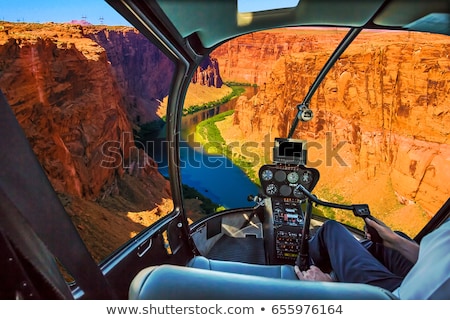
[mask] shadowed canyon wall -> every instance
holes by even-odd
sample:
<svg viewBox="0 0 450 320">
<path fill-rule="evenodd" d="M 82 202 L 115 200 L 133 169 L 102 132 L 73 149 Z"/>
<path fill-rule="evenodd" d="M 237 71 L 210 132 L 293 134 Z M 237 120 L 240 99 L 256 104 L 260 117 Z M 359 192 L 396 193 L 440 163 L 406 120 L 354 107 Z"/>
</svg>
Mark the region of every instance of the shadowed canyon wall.
<svg viewBox="0 0 450 320">
<path fill-rule="evenodd" d="M 124 174 L 142 177 L 153 187 L 148 203 L 159 202 L 161 197 L 169 197 L 168 182 L 158 173 L 155 162 L 140 149 L 135 147 L 133 132 L 134 126 L 158 119 L 157 110 L 163 98 L 168 95 L 174 69 L 174 64 L 134 28 L 120 27 L 83 26 L 67 24 L 19 24 L 5 23 L 0 30 L 0 86 L 22 126 L 56 191 L 61 193 L 89 199 L 98 199 L 118 192 L 118 178 L 122 178 Z M 217 61 L 206 59 L 198 70 L 194 80 L 202 85 L 219 87 L 223 84 L 218 71 Z"/>
<path fill-rule="evenodd" d="M 155 163 L 143 150 L 135 147 L 133 128 L 140 122 L 156 119 L 157 100 L 167 95 L 171 71 L 171 65 L 160 56 L 156 48 L 151 46 L 131 28 L 116 28 L 112 30 L 101 28 L 56 24 L 17 24 L 3 23 L 0 27 L 0 90 L 4 93 L 50 181 L 93 256 L 99 262 L 141 230 L 172 210 L 169 182 L 159 174 Z M 161 75 L 153 84 L 148 77 L 148 73 Z"/>
<path fill-rule="evenodd" d="M 96 201 L 124 192 L 143 204 L 134 211 L 156 208 L 170 197 L 168 182 L 159 174 L 152 160 L 141 150 L 135 147 L 132 131 L 135 125 L 156 119 L 158 104 L 168 93 L 173 64 L 133 28 L 107 28 L 51 24 L 40 25 L 4 24 L 0 30 L 0 86 L 24 130 L 56 191 L 66 195 Z M 372 185 L 382 177 L 387 177 L 399 203 L 415 203 L 431 214 L 448 198 L 450 148 L 447 139 L 449 133 L 450 70 L 448 37 L 415 34 L 377 33 L 369 35 L 362 34 L 337 63 L 315 94 L 310 105 L 315 114 L 313 121 L 299 126 L 294 137 L 320 141 L 325 145 L 327 137 L 331 137 L 331 147 L 338 150 L 344 164 L 332 172 L 325 160 L 321 165 L 322 180 L 341 190 L 349 189 L 357 183 L 345 179 L 348 173 L 357 173 L 364 183 Z M 194 76 L 193 82 L 220 87 L 223 81 L 254 83 L 259 85 L 259 93 L 251 98 L 239 97 L 233 120 L 236 128 L 248 139 L 263 141 L 265 135 L 286 136 L 296 112 L 296 105 L 301 102 L 316 75 L 344 34 L 336 30 L 322 30 L 320 34 L 293 29 L 252 34 L 235 39 L 216 50 Z M 102 230 L 96 231 L 85 224 L 95 216 L 78 219 L 79 229 L 88 236 L 110 232 L 112 238 L 117 234 L 112 217 L 102 211 L 97 222 L 106 224 Z M 139 191 L 127 187 L 131 178 L 143 184 Z M 80 203 L 78 212 L 95 209 L 84 203 Z M 312 158 L 322 156 L 323 150 L 312 150 Z M 125 239 L 119 239 L 112 249 L 123 243 Z M 118 229 L 123 228 L 123 222 L 117 220 Z"/>
<path fill-rule="evenodd" d="M 330 72 L 315 94 L 310 105 L 315 114 L 313 122 L 300 124 L 293 137 L 321 141 L 325 144 L 326 133 L 331 137 L 334 150 L 339 150 L 342 163 L 337 171 L 321 176 L 331 184 L 344 188 L 339 172 L 361 172 L 366 180 L 372 182 L 387 174 L 399 201 L 404 204 L 417 203 L 428 213 L 434 213 L 450 195 L 449 179 L 450 147 L 448 143 L 450 114 L 450 43 L 446 36 L 413 33 L 405 34 L 390 32 L 368 32 L 360 35 L 357 41 L 350 46 Z M 296 29 L 289 31 L 255 33 L 233 40 L 212 54 L 220 63 L 224 81 L 230 79 L 260 84 L 260 91 L 251 99 L 241 98 L 233 119 L 235 125 L 239 125 L 243 135 L 262 141 L 265 134 L 270 131 L 273 137 L 286 136 L 297 111 L 295 107 L 302 101 L 317 74 L 344 33 L 333 30 L 323 31 L 321 39 Z M 327 173 L 327 167 L 324 160 L 320 171 Z M 278 46 L 272 46 L 273 38 L 277 39 Z M 345 143 L 341 150 L 340 141 Z"/>
<path fill-rule="evenodd" d="M 155 180 L 156 185 L 166 185 L 164 178 L 160 177 L 152 160 L 141 150 L 135 149 L 130 118 L 134 111 L 128 109 L 128 104 L 124 103 L 123 92 L 131 91 L 131 97 L 139 88 L 130 89 L 134 83 L 138 83 L 139 74 L 124 85 L 121 70 L 126 70 L 129 66 L 125 64 L 121 69 L 112 69 L 106 49 L 85 35 L 86 30 L 79 26 L 50 24 L 42 25 L 11 24 L 4 27 L 0 34 L 0 86 L 11 106 L 31 143 L 33 148 L 57 192 L 89 199 L 96 199 L 117 191 L 117 178 L 122 177 L 124 173 L 137 176 L 143 175 L 149 181 Z M 122 31 L 108 32 L 112 39 L 120 38 L 131 30 Z M 167 185 L 158 196 L 168 196 Z M 138 45 L 132 35 L 129 46 Z M 127 50 L 123 46 L 118 48 L 123 52 Z M 163 93 L 157 92 L 162 95 L 167 94 L 167 87 Z M 141 61 L 144 69 L 146 61 Z"/>
<path fill-rule="evenodd" d="M 128 114 L 134 123 L 146 123 L 157 119 L 155 111 L 158 107 L 161 100 L 168 95 L 174 69 L 173 63 L 156 47 L 134 28 L 122 28 L 122 30 L 110 30 L 106 29 L 94 30 L 86 29 L 87 36 L 103 47 L 111 64 L 114 77 L 120 89 L 121 98 L 126 106 Z"/>
<path fill-rule="evenodd" d="M 222 87 L 223 83 L 220 73 L 219 63 L 218 63 L 217 59 L 206 57 L 200 64 L 193 76 L 192 83 L 198 83 L 205 86 L 213 87 L 218 88 Z"/>
</svg>

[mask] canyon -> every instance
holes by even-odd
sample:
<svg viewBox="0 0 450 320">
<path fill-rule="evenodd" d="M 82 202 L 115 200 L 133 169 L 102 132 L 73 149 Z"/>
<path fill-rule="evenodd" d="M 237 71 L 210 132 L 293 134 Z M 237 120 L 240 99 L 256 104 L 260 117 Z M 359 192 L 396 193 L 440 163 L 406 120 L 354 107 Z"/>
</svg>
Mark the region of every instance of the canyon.
<svg viewBox="0 0 450 320">
<path fill-rule="evenodd" d="M 147 226 L 172 210 L 172 204 L 169 182 L 159 174 L 156 163 L 141 149 L 136 147 L 133 134 L 138 123 L 156 119 L 157 100 L 167 96 L 170 82 L 171 62 L 133 28 L 118 28 L 112 29 L 66 24 L 11 24 L 5 23 L 0 30 L 0 86 L 25 133 L 47 176 L 95 258 L 98 262 Z M 156 84 L 147 74 L 159 74 Z"/>
<path fill-rule="evenodd" d="M 134 28 L 50 23 L 43 24 L 1 22 L 0 27 L 0 89 L 13 110 L 48 178 L 94 258 L 99 262 L 139 232 L 173 210 L 173 206 L 169 181 L 159 173 L 157 164 L 144 150 L 143 146 L 135 141 L 135 133 L 139 134 L 140 126 L 162 118 L 164 107 L 162 102 L 168 95 L 175 65 L 154 45 Z M 203 62 L 199 67 L 193 80 L 194 87 L 203 87 L 199 91 L 217 99 L 229 92 L 226 87 L 216 93 L 214 89 L 222 86 L 217 60 L 211 59 Z M 186 209 L 194 211 L 199 207 L 198 201 L 192 201 Z"/>
<path fill-rule="evenodd" d="M 396 196 L 390 203 L 400 203 L 388 218 L 415 219 L 410 211 L 423 222 L 430 218 L 448 198 L 450 193 L 448 168 L 450 156 L 450 147 L 448 143 L 450 112 L 448 108 L 450 101 L 450 44 L 446 36 L 413 33 L 379 32 L 362 32 L 345 52 L 329 73 L 314 95 L 309 106 L 316 116 L 311 122 L 300 123 L 293 137 L 314 141 L 316 145 L 311 145 L 310 156 L 322 172 L 322 187 L 341 194 L 348 199 L 363 201 L 386 194 L 372 191 L 374 185 L 392 190 Z M 228 142 L 243 139 L 262 143 L 268 132 L 274 137 L 286 137 L 297 112 L 296 106 L 302 102 L 315 77 L 345 33 L 339 30 L 320 30 L 315 34 L 310 30 L 291 29 L 283 31 L 259 32 L 234 39 L 210 54 L 219 61 L 224 79 L 258 84 L 261 90 L 251 99 L 241 98 L 229 126 L 234 125 L 232 130 L 222 131 Z M 339 150 L 339 158 L 327 159 L 326 146 L 331 150 Z M 386 217 L 386 207 L 375 208 L 379 216 Z M 332 168 L 330 162 L 336 161 Z"/>
<path fill-rule="evenodd" d="M 158 171 L 157 164 L 135 143 L 134 134 L 141 125 L 161 118 L 175 65 L 134 28 L 59 24 L 1 23 L 0 28 L 0 89 L 5 95 L 54 188 L 96 260 L 100 261 L 141 230 L 172 210 L 170 184 Z M 403 34 L 393 32 L 363 34 L 344 54 L 319 88 L 310 104 L 315 116 L 312 122 L 299 124 L 294 137 L 319 143 L 310 147 L 310 159 L 315 160 L 322 173 L 322 188 L 362 202 L 371 197 L 385 197 L 395 214 L 386 218 L 395 225 L 395 219 L 416 220 L 419 226 L 430 217 L 448 197 L 450 147 L 447 138 L 449 134 L 450 68 L 448 37 L 413 33 Z M 259 32 L 234 39 L 215 50 L 196 72 L 193 79 L 194 86 L 218 88 L 226 81 L 258 84 L 259 92 L 252 97 L 239 97 L 234 114 L 221 131 L 225 141 L 263 141 L 269 132 L 271 137 L 286 136 L 297 110 L 314 78 L 344 34 L 341 30 L 319 30 L 282 29 L 268 32 Z M 333 159 L 326 158 L 330 149 L 339 151 Z M 385 206 L 373 209 L 382 216 Z M 343 165 L 330 167 L 329 161 Z"/>
</svg>

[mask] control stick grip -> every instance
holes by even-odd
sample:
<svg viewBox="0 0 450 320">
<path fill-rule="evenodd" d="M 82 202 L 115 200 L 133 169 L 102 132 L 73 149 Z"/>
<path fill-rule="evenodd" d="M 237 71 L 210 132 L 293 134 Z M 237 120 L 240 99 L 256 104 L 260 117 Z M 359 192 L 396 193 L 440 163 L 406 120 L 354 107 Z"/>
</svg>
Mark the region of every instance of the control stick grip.
<svg viewBox="0 0 450 320">
<path fill-rule="evenodd" d="M 369 233 L 371 237 L 371 241 L 375 243 L 382 243 L 383 241 L 383 240 L 376 229 L 366 223 L 367 232 Z M 370 214 L 367 218 L 373 221 L 377 222 Z"/>
<path fill-rule="evenodd" d="M 378 223 L 376 219 L 372 216 L 371 216 L 369 208 L 367 204 L 360 204 L 358 205 L 353 205 L 353 212 L 355 216 L 363 218 L 363 219 L 368 218 Z M 371 241 L 375 243 L 381 243 L 384 241 L 383 240 L 379 234 L 376 229 L 370 226 L 366 223 L 366 228 L 371 237 Z"/>
</svg>

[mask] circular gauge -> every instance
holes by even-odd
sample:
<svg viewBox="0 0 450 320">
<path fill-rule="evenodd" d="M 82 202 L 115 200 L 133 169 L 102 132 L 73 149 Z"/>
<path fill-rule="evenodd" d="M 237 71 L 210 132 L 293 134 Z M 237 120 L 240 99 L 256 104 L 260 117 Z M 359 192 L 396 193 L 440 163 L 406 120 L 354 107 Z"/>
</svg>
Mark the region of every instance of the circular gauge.
<svg viewBox="0 0 450 320">
<path fill-rule="evenodd" d="M 302 183 L 310 183 L 312 180 L 312 176 L 310 172 L 306 171 L 304 172 L 303 173 L 301 179 Z"/>
<path fill-rule="evenodd" d="M 295 197 L 303 199 L 301 198 L 305 198 L 305 196 L 302 191 L 298 190 L 300 189 L 295 188 L 293 193 Z"/>
<path fill-rule="evenodd" d="M 299 176 L 297 172 L 290 172 L 287 176 L 287 180 L 291 183 L 295 183 L 299 180 Z"/>
<path fill-rule="evenodd" d="M 261 176 L 262 180 L 267 181 L 272 179 L 273 178 L 273 174 L 271 170 L 267 169 L 265 170 L 261 173 Z"/>
<path fill-rule="evenodd" d="M 280 194 L 285 197 L 289 196 L 291 193 L 291 187 L 290 187 L 287 185 L 282 185 L 280 188 Z"/>
<path fill-rule="evenodd" d="M 280 182 L 284 181 L 286 178 L 286 172 L 281 170 L 277 170 L 279 171 L 276 171 L 275 175 L 275 179 Z"/>
<path fill-rule="evenodd" d="M 267 195 L 273 195 L 277 192 L 277 188 L 275 184 L 269 184 L 268 186 L 267 184 L 266 191 L 265 189 Z"/>
</svg>

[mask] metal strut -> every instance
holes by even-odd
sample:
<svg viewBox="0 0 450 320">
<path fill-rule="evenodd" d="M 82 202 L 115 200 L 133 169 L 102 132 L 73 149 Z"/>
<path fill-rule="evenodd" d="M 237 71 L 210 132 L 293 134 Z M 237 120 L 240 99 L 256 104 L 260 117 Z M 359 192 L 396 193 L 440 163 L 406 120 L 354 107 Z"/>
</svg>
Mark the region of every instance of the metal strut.
<svg viewBox="0 0 450 320">
<path fill-rule="evenodd" d="M 312 97 L 325 77 L 338 59 L 339 59 L 342 54 L 358 35 L 361 32 L 362 28 L 353 28 L 349 30 L 349 31 L 337 47 L 328 60 L 320 72 L 311 86 L 302 103 L 297 106 L 298 111 L 297 115 L 294 120 L 287 138 L 292 138 L 293 135 L 300 120 L 306 121 L 302 119 L 302 114 L 304 114 L 305 109 L 309 109 L 309 104 Z"/>
</svg>

